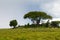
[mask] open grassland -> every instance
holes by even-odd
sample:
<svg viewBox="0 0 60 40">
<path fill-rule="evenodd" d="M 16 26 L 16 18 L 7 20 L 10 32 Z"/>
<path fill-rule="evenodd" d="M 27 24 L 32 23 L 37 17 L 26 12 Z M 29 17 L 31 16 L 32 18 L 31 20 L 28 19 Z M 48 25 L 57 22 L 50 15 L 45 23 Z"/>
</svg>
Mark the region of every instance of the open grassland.
<svg viewBox="0 0 60 40">
<path fill-rule="evenodd" d="M 60 28 L 17 28 L 15 29 L 0 29 L 0 40 L 60 40 Z"/>
</svg>

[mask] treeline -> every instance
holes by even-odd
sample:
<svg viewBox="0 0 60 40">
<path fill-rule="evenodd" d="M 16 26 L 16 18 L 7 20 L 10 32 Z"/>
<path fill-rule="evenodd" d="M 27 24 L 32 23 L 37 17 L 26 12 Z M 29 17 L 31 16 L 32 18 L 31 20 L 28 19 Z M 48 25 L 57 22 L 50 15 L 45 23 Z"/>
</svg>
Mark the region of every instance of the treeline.
<svg viewBox="0 0 60 40">
<path fill-rule="evenodd" d="M 29 24 L 25 25 L 22 26 L 24 27 L 43 27 L 41 26 L 46 27 L 59 27 L 60 21 L 51 21 L 50 23 L 50 21 L 53 17 L 52 16 L 47 14 L 47 13 L 40 11 L 30 11 L 32 12 L 28 12 L 28 13 L 24 15 L 24 19 L 30 19 L 32 22 L 32 24 L 27 23 Z M 11 20 L 9 25 L 14 28 L 19 27 L 23 27 L 21 26 L 17 26 L 18 23 L 17 20 Z M 47 20 L 47 22 L 45 23 L 41 23 L 42 21 L 40 20 Z"/>
</svg>

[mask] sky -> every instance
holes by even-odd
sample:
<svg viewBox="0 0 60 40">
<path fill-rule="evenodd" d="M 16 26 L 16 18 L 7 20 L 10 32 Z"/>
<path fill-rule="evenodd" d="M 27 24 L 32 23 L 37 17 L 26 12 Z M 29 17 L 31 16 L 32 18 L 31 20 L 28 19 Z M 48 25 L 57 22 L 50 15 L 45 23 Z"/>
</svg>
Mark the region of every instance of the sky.
<svg viewBox="0 0 60 40">
<path fill-rule="evenodd" d="M 10 21 L 16 19 L 18 21 L 18 25 L 23 25 L 29 23 L 30 23 L 32 22 L 28 19 L 24 19 L 23 16 L 27 13 L 31 11 L 43 11 L 50 15 L 54 18 L 55 18 L 54 21 L 55 19 L 59 20 L 60 18 L 60 0 L 0 0 L 0 28 L 10 28 L 9 23 Z"/>
</svg>

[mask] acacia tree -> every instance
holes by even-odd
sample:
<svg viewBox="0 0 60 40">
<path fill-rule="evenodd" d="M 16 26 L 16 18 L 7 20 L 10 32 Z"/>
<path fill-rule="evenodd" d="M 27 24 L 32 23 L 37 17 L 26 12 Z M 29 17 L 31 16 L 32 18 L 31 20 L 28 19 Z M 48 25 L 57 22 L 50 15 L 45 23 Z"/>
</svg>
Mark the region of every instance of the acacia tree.
<svg viewBox="0 0 60 40">
<path fill-rule="evenodd" d="M 51 26 L 55 27 L 59 27 L 60 21 L 52 21 L 51 24 Z"/>
<path fill-rule="evenodd" d="M 18 24 L 17 21 L 18 20 L 11 20 L 9 25 L 12 26 L 14 27 L 12 28 L 16 28 L 17 24 Z"/>
<path fill-rule="evenodd" d="M 40 23 L 41 19 L 52 19 L 52 17 L 51 16 L 46 14 L 45 12 L 35 11 L 30 11 L 32 12 L 28 12 L 28 13 L 24 15 L 24 19 L 27 19 L 25 18 L 31 19 L 32 22 L 38 24 Z"/>
</svg>

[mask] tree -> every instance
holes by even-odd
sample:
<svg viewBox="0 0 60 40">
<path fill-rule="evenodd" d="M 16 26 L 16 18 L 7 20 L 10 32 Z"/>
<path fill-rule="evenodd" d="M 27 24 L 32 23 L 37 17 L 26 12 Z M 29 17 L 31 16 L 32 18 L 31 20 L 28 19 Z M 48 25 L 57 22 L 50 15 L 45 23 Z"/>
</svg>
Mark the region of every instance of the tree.
<svg viewBox="0 0 60 40">
<path fill-rule="evenodd" d="M 18 24 L 17 21 L 18 20 L 11 20 L 9 25 L 12 26 L 14 27 L 12 28 L 16 28 L 17 24 Z"/>
<path fill-rule="evenodd" d="M 33 23 L 34 24 L 40 25 L 39 24 L 42 18 L 43 19 L 52 19 L 52 17 L 51 16 L 46 14 L 45 12 L 35 11 L 30 11 L 32 12 L 28 12 L 28 13 L 24 15 L 24 19 L 28 18 L 31 19 L 31 20 Z"/>
<path fill-rule="evenodd" d="M 51 24 L 52 27 L 59 27 L 60 21 L 52 21 Z"/>
</svg>

